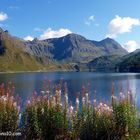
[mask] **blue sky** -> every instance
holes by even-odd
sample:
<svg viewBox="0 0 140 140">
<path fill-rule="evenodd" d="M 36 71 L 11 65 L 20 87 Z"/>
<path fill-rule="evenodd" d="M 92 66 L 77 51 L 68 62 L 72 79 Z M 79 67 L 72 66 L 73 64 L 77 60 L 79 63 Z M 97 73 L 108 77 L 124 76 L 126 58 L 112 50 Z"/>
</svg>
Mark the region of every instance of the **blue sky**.
<svg viewBox="0 0 140 140">
<path fill-rule="evenodd" d="M 135 50 L 136 48 L 140 48 L 140 0 L 1 0 L 0 5 L 0 26 L 5 29 L 9 30 L 12 35 L 17 36 L 21 38 L 30 39 L 37 37 L 40 39 L 44 39 L 52 37 L 58 37 L 72 32 L 80 34 L 84 36 L 89 39 L 96 40 L 101 40 L 108 36 L 116 40 L 128 50 L 131 51 Z"/>
</svg>

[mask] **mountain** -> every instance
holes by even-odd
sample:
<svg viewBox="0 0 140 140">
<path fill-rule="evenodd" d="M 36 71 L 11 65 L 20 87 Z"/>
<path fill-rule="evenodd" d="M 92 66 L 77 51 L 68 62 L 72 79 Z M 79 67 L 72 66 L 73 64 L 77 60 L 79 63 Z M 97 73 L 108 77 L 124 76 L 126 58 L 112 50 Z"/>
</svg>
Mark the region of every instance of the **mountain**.
<svg viewBox="0 0 140 140">
<path fill-rule="evenodd" d="M 15 37 L 11 36 L 8 31 L 5 31 L 0 28 L 0 62 L 1 68 L 0 66 L 0 71 L 23 71 L 44 70 L 78 70 L 85 70 L 87 67 L 88 69 L 87 64 L 95 60 L 101 59 L 103 57 L 104 60 L 106 60 L 106 57 L 115 56 L 115 58 L 118 58 L 128 54 L 128 52 L 121 47 L 121 45 L 114 40 L 109 38 L 107 38 L 101 41 L 97 41 L 89 40 L 82 36 L 77 34 L 70 34 L 63 37 L 57 38 L 48 39 L 44 40 L 40 40 L 36 38 L 32 41 L 25 41 L 22 39 Z M 109 60 L 111 64 L 111 62 L 113 60 Z"/>
<path fill-rule="evenodd" d="M 30 70 L 38 70 L 38 68 L 42 68 L 40 64 L 36 62 L 36 60 L 34 58 L 24 51 L 24 45 L 22 41 L 20 41 L 20 39 L 15 38 L 9 35 L 8 31 L 3 31 L 1 28 L 0 31 L 0 71 L 7 71 Z"/>
<path fill-rule="evenodd" d="M 89 40 L 84 37 L 80 35 L 74 34 L 70 34 L 60 38 L 47 39 L 42 41 L 39 40 L 35 40 L 26 42 L 27 49 L 30 54 L 34 54 L 36 56 L 40 55 L 41 56 L 50 56 L 48 57 L 57 61 L 70 62 L 86 63 L 92 60 L 101 56 L 115 55 L 122 56 L 123 56 L 129 53 L 124 49 L 122 48 L 120 44 L 118 44 L 115 40 L 108 38 L 98 42 L 96 41 Z"/>
<path fill-rule="evenodd" d="M 140 49 L 136 49 L 135 51 L 130 54 L 135 54 L 139 52 L 140 52 Z"/>
<path fill-rule="evenodd" d="M 91 71 L 116 71 L 117 70 L 116 67 L 117 69 L 116 64 L 118 64 L 119 63 L 122 57 L 117 55 L 109 55 L 107 56 L 102 56 L 95 59 L 91 61 L 87 64 L 87 66 L 90 72 Z"/>
<path fill-rule="evenodd" d="M 122 72 L 140 72 L 140 50 L 139 49 L 135 50 L 135 51 L 121 57 L 121 56 L 114 55 L 106 56 L 102 56 L 95 59 L 91 61 L 87 64 L 88 69 L 91 71 L 105 71 Z"/>
<path fill-rule="evenodd" d="M 14 71 L 30 71 L 47 70 L 54 70 L 59 68 L 57 67 L 61 67 L 60 66 L 52 62 L 51 61 L 48 65 L 41 63 L 40 58 L 33 55 L 31 55 L 24 49 L 26 48 L 25 43 L 24 41 L 16 37 L 11 36 L 8 32 L 9 31 L 5 31 L 0 28 L 0 72 L 4 72 L 9 71 L 9 72 Z M 50 61 L 49 59 L 48 61 Z"/>
<path fill-rule="evenodd" d="M 140 51 L 138 50 L 136 50 L 136 51 L 129 54 L 124 57 L 121 62 L 120 62 L 116 65 L 118 68 L 120 72 L 140 72 Z"/>
<path fill-rule="evenodd" d="M 101 41 L 97 41 L 99 42 L 96 41 L 93 41 L 93 43 L 97 46 L 103 51 L 106 53 L 103 55 L 107 56 L 106 55 L 110 56 L 109 55 L 123 56 L 129 53 L 119 44 L 119 43 L 114 40 L 110 38 L 107 38 Z"/>
</svg>

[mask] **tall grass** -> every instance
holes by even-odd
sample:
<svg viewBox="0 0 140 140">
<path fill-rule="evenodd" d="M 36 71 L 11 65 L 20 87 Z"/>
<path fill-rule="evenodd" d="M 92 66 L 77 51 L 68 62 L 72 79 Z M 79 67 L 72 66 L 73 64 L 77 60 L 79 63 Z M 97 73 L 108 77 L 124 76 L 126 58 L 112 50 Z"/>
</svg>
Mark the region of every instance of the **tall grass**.
<svg viewBox="0 0 140 140">
<path fill-rule="evenodd" d="M 0 133 L 3 132 L 15 132 L 17 131 L 20 119 L 20 113 L 19 98 L 13 96 L 14 92 L 14 88 L 15 88 L 13 84 L 10 81 L 6 86 L 4 83 L 0 85 Z"/>
<path fill-rule="evenodd" d="M 89 96 L 88 90 L 83 87 L 82 96 L 82 100 L 80 100 L 79 95 L 77 95 L 74 106 L 73 106 L 72 102 L 69 101 L 68 96 L 68 90 L 66 84 L 64 86 L 64 92 L 61 85 L 57 85 L 54 91 L 50 91 L 48 87 L 46 91 L 42 91 L 43 94 L 38 96 L 35 93 L 33 96 L 27 103 L 26 109 L 24 113 L 24 127 L 26 138 L 33 138 L 46 139 L 44 138 L 51 139 L 68 139 L 79 140 L 77 139 L 84 140 L 116 140 L 127 139 L 131 137 L 135 137 L 139 130 L 137 126 L 137 113 L 134 99 L 132 94 L 129 90 L 127 94 L 126 94 L 121 91 L 117 99 L 114 90 L 114 86 L 112 86 L 111 102 L 108 104 L 103 101 L 97 102 L 95 98 L 92 102 Z M 82 106 L 80 110 L 79 106 L 80 102 L 82 102 Z"/>
<path fill-rule="evenodd" d="M 82 88 L 82 96 L 81 98 L 79 92 L 75 99 L 75 103 L 73 103 L 68 99 L 69 95 L 67 85 L 66 83 L 61 83 L 55 86 L 55 89 L 52 88 L 50 81 L 47 82 L 45 82 L 44 90 L 39 94 L 34 92 L 31 98 L 26 101 L 26 105 L 25 109 L 22 113 L 22 117 L 21 121 L 22 127 L 20 127 L 22 134 L 22 139 L 26 139 L 53 140 L 57 139 L 62 140 L 120 140 L 139 139 L 140 129 L 138 120 L 139 120 L 134 98 L 131 90 L 126 93 L 120 91 L 119 95 L 115 94 L 114 85 L 112 87 L 112 92 L 110 98 L 110 103 L 106 103 L 104 100 L 97 101 L 95 97 L 91 101 L 88 88 Z M 6 86 L 1 83 L 0 90 L 0 132 L 4 132 L 9 131 L 16 132 L 19 124 L 20 116 L 19 98 L 13 96 L 14 91 L 14 87 L 12 83 L 10 83 Z"/>
</svg>

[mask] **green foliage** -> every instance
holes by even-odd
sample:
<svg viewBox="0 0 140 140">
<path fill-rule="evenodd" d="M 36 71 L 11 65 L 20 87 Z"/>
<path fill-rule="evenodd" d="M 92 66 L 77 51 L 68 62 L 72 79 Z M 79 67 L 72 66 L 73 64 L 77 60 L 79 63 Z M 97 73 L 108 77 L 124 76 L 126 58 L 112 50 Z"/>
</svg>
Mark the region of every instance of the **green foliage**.
<svg viewBox="0 0 140 140">
<path fill-rule="evenodd" d="M 18 118 L 19 120 L 18 113 L 18 109 L 13 106 L 9 105 L 8 103 L 4 104 L 5 103 L 0 103 L 0 132 L 5 132 L 9 131 L 14 132 L 17 130 L 18 126 Z"/>
<path fill-rule="evenodd" d="M 120 97 L 118 101 L 114 96 L 113 87 L 112 90 L 112 104 L 108 104 L 101 101 L 97 104 L 95 99 L 92 103 L 86 90 L 83 89 L 82 105 L 82 110 L 79 109 L 79 97 L 76 98 L 76 105 L 75 109 L 72 105 L 72 103 L 68 104 L 68 97 L 66 85 L 64 91 L 64 102 L 61 97 L 62 93 L 61 85 L 57 85 L 55 91 L 51 90 L 50 83 L 45 89 L 41 95 L 37 95 L 36 92 L 33 95 L 30 100 L 28 100 L 24 111 L 22 114 L 22 126 L 21 130 L 23 139 L 45 139 L 49 140 L 60 139 L 64 139 L 69 140 L 67 139 L 76 140 L 78 139 L 83 140 L 116 140 L 138 140 L 140 137 L 140 124 L 134 100 L 130 91 L 128 95 L 120 92 Z M 12 93 L 9 89 L 5 89 L 5 85 L 1 85 L 0 88 L 0 132 L 8 132 L 6 131 L 16 132 L 18 128 L 19 122 L 19 115 L 20 117 L 18 106 L 17 107 L 18 102 L 12 95 L 6 94 L 8 90 L 10 91 L 7 93 Z"/>
<path fill-rule="evenodd" d="M 11 88 L 10 87 L 14 85 L 8 84 L 7 89 L 3 83 L 1 86 L 0 84 L 0 132 L 16 132 L 18 128 L 19 124 L 20 114 L 20 110 L 18 109 L 20 109 L 18 105 L 18 101 L 12 96 L 13 92 Z"/>
<path fill-rule="evenodd" d="M 138 53 L 131 54 L 127 56 L 123 59 L 122 60 L 121 62 L 117 64 L 121 72 L 122 71 L 139 72 L 140 68 L 140 62 L 139 64 L 140 60 L 140 52 L 136 52 Z"/>
<path fill-rule="evenodd" d="M 56 107 L 49 108 L 47 103 L 43 101 L 41 101 L 41 102 L 30 105 L 26 107 L 26 109 L 24 113 L 24 120 L 23 124 L 24 128 L 23 127 L 24 134 L 26 139 L 40 138 L 43 139 L 47 138 L 49 140 L 55 139 L 55 137 L 61 135 L 63 136 L 66 132 L 68 128 L 67 121 L 68 120 L 64 120 L 64 116 L 61 109 L 60 110 L 60 106 L 56 106 Z"/>
<path fill-rule="evenodd" d="M 123 101 L 123 102 L 118 103 L 120 104 L 115 104 L 113 107 L 114 119 L 116 132 L 119 136 L 120 137 L 121 137 L 130 133 L 133 132 L 134 128 L 135 130 L 137 120 L 136 107 L 130 104 L 131 103 L 127 101 Z"/>
</svg>

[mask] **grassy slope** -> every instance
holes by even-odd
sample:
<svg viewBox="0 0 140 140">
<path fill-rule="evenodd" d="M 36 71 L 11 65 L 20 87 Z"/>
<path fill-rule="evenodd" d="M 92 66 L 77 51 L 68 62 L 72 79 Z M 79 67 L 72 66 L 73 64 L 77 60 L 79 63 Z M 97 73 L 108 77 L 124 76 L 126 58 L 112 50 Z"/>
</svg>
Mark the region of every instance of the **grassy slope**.
<svg viewBox="0 0 140 140">
<path fill-rule="evenodd" d="M 6 49 L 6 50 L 5 54 L 0 56 L 0 72 L 7 72 L 16 71 L 40 71 L 38 70 L 51 71 L 58 70 L 69 69 L 69 66 L 66 65 L 62 66 L 59 64 L 52 62 L 46 65 L 47 64 L 42 64 L 37 61 L 36 58 L 23 51 L 24 44 L 20 40 L 13 38 L 12 37 L 8 35 L 4 35 L 3 38 L 3 44 Z"/>
<path fill-rule="evenodd" d="M 22 48 L 23 47 L 19 46 L 23 44 L 19 41 L 15 39 L 16 40 L 12 40 L 12 38 L 11 37 L 7 35 L 6 37 L 6 34 L 3 38 L 3 44 L 6 49 L 6 53 L 4 55 L 0 56 L 0 71 L 22 71 L 33 70 L 37 70 L 41 68 L 42 66 L 36 62 L 34 58 L 28 55 L 27 53 L 23 52 Z"/>
<path fill-rule="evenodd" d="M 121 57 L 116 55 L 111 55 L 109 56 L 103 56 L 99 57 L 88 63 L 88 67 L 91 69 L 96 69 L 94 70 L 98 69 L 96 70 L 102 69 L 103 70 L 108 69 L 113 70 L 114 69 L 116 64 L 120 61 Z"/>
<path fill-rule="evenodd" d="M 119 62 L 118 66 L 120 69 L 120 71 L 125 71 L 136 72 L 140 72 L 140 52 L 137 53 L 126 58 L 120 63 Z"/>
</svg>

